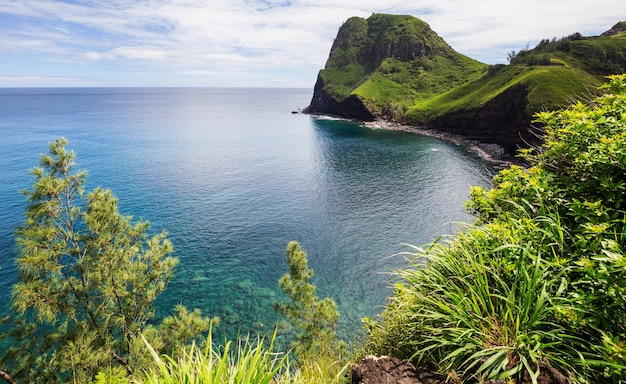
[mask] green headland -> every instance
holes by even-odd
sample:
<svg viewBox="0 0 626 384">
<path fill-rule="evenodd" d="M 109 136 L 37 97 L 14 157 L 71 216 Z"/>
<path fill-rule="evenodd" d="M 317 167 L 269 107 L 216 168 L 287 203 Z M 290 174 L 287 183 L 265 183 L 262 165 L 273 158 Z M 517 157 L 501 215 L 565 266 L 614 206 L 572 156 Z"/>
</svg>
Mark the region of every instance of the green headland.
<svg viewBox="0 0 626 384">
<path fill-rule="evenodd" d="M 537 133 L 532 126 L 533 115 L 538 112 L 560 109 L 569 105 L 576 100 L 587 100 L 593 97 L 598 86 L 606 81 L 606 76 L 626 72 L 626 22 L 621 22 L 600 36 L 585 37 L 575 32 L 568 36 L 543 40 L 534 48 L 508 53 L 509 64 L 487 65 L 457 52 L 424 22 L 412 16 L 400 15 L 374 14 L 366 19 L 355 17 L 348 19 L 339 30 L 325 67 L 320 71 L 308 112 L 327 114 L 367 121 L 379 119 L 457 134 L 482 142 L 500 144 L 510 156 L 520 147 L 538 143 Z"/>
</svg>

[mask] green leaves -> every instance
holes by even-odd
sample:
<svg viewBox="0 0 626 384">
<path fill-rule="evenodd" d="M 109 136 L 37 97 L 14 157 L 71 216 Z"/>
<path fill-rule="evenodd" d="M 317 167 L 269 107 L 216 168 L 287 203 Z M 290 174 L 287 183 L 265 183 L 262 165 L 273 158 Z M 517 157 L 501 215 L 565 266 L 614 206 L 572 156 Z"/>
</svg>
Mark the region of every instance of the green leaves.
<svg viewBox="0 0 626 384">
<path fill-rule="evenodd" d="M 610 77 L 606 87 L 611 93 L 598 97 L 589 104 L 577 103 L 567 110 L 539 114 L 538 119 L 545 127 L 544 145 L 521 153 L 532 165 L 527 168 L 513 166 L 499 173 L 494 179 L 494 188 L 489 191 L 476 187 L 472 189 L 468 209 L 479 216 L 477 225 L 466 230 L 448 243 L 439 243 L 417 253 L 414 268 L 399 273 L 403 283 L 396 288 L 396 303 L 384 312 L 381 326 L 371 326 L 370 347 L 386 349 L 395 342 L 394 349 L 406 355 L 408 350 L 417 359 L 434 365 L 444 372 L 454 371 L 464 376 L 488 380 L 512 377 L 519 382 L 525 377 L 534 383 L 542 369 L 559 368 L 577 382 L 617 382 L 623 379 L 626 330 L 626 210 L 626 75 Z"/>
<path fill-rule="evenodd" d="M 297 242 L 293 241 L 288 244 L 286 252 L 286 257 L 289 267 L 289 272 L 280 279 L 279 286 L 290 298 L 290 302 L 285 304 L 276 303 L 276 309 L 294 323 L 298 331 L 293 345 L 297 356 L 302 359 L 308 358 L 318 353 L 325 353 L 332 350 L 336 341 L 334 327 L 339 315 L 337 311 L 335 302 L 329 298 L 319 300 L 315 294 L 315 286 L 309 282 L 313 275 L 313 271 L 309 269 L 307 255 Z"/>
<path fill-rule="evenodd" d="M 16 372 L 15 378 L 22 381 L 64 382 L 71 380 L 82 382 L 89 381 L 101 365 L 119 364 L 128 374 L 134 370 L 133 341 L 153 315 L 152 304 L 170 279 L 177 261 L 168 256 L 174 249 L 164 233 L 148 237 L 149 223 L 140 221 L 133 224 L 130 216 L 123 216 L 118 211 L 117 200 L 110 191 L 98 188 L 85 196 L 83 187 L 86 179 L 86 172 L 74 172 L 75 153 L 65 149 L 66 139 L 58 139 L 49 145 L 49 153 L 41 157 L 40 167 L 31 171 L 35 179 L 32 189 L 25 191 L 29 203 L 25 223 L 17 229 L 19 279 L 13 290 L 13 305 L 17 314 L 11 334 L 15 347 L 0 359 Z"/>
<path fill-rule="evenodd" d="M 313 271 L 309 269 L 307 255 L 297 242 L 293 241 L 288 244 L 286 252 L 286 257 L 290 271 L 280 279 L 279 285 L 289 298 L 289 303 L 276 303 L 275 308 L 293 324 L 296 331 L 295 338 L 292 342 L 299 369 L 294 382 L 305 383 L 334 383 L 343 382 L 342 378 L 348 365 L 340 366 L 346 348 L 344 343 L 336 339 L 335 326 L 339 316 L 335 302 L 329 298 L 319 300 L 315 294 L 316 287 L 309 282 L 313 275 Z"/>
<path fill-rule="evenodd" d="M 144 378 L 137 381 L 144 384 L 152 383 L 159 384 L 198 383 L 219 384 L 226 383 L 249 384 L 270 384 L 281 375 L 281 382 L 290 383 L 287 355 L 282 355 L 274 352 L 273 347 L 276 337 L 275 333 L 266 348 L 262 339 L 254 340 L 242 339 L 235 346 L 232 342 L 228 342 L 222 347 L 215 346 L 209 329 L 207 344 L 204 352 L 194 344 L 190 348 L 179 349 L 175 357 L 166 355 L 162 356 L 149 344 L 147 340 L 143 339 L 155 363 L 155 367 L 147 371 Z"/>
</svg>

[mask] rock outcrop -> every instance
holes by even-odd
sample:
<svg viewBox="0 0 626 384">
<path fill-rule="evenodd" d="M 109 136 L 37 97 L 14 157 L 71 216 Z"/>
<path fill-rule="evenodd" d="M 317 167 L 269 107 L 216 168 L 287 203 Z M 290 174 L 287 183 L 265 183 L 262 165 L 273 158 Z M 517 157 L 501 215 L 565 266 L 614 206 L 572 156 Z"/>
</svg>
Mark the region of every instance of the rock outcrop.
<svg viewBox="0 0 626 384">
<path fill-rule="evenodd" d="M 429 370 L 421 367 L 415 368 L 410 362 L 393 357 L 384 356 L 379 357 L 369 355 L 364 358 L 356 365 L 352 368 L 352 384 L 447 384 L 451 382 L 456 382 L 444 376 L 436 374 Z M 537 384 L 573 384 L 563 374 L 551 367 L 543 367 L 537 379 Z M 508 381 L 497 380 L 485 381 L 485 384 L 506 384 Z M 533 382 L 529 377 L 523 377 L 521 381 L 525 384 Z"/>
<path fill-rule="evenodd" d="M 418 370 L 408 361 L 386 356 L 377 357 L 369 355 L 360 361 L 352 370 L 352 384 L 446 384 L 446 378 L 423 369 Z"/>
<path fill-rule="evenodd" d="M 318 75 L 318 79 L 315 86 L 314 93 L 310 106 L 304 110 L 308 113 L 318 113 L 336 116 L 350 119 L 354 119 L 364 121 L 372 121 L 376 118 L 356 95 L 351 95 L 346 98 L 339 101 L 328 93 L 325 87 L 324 81 L 321 75 Z"/>
<path fill-rule="evenodd" d="M 489 101 L 479 108 L 450 112 L 428 123 L 428 128 L 463 136 L 468 139 L 484 143 L 495 143 L 502 147 L 508 156 L 514 154 L 519 147 L 526 147 L 540 144 L 540 129 L 534 127 L 531 123 L 531 117 L 527 111 L 527 101 L 528 89 L 522 85 L 517 85 L 506 90 Z"/>
</svg>

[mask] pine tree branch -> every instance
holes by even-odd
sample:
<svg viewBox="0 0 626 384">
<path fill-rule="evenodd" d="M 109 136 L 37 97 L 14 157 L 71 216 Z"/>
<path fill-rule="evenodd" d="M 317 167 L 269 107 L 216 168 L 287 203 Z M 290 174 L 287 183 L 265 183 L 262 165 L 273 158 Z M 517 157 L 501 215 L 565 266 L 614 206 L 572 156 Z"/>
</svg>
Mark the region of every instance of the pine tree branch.
<svg viewBox="0 0 626 384">
<path fill-rule="evenodd" d="M 0 369 L 0 379 L 2 379 L 8 383 L 11 384 L 17 384 L 7 372 L 2 369 Z"/>
</svg>

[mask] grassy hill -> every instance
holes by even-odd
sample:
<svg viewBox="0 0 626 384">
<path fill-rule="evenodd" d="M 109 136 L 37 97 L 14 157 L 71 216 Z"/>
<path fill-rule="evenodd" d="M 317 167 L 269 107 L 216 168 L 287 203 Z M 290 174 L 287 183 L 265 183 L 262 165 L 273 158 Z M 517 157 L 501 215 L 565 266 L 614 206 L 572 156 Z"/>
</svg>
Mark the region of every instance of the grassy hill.
<svg viewBox="0 0 626 384">
<path fill-rule="evenodd" d="M 324 91 L 340 103 L 352 95 L 357 96 L 374 116 L 390 118 L 401 118 L 414 104 L 450 90 L 471 80 L 477 79 L 486 71 L 488 66 L 456 52 L 424 22 L 411 16 L 401 16 L 381 14 L 375 14 L 366 20 L 356 17 L 347 20 L 341 28 L 333 46 L 325 68 L 320 71 L 320 77 L 324 84 Z"/>
<path fill-rule="evenodd" d="M 543 40 L 534 48 L 509 53 L 510 64 L 488 66 L 455 51 L 424 22 L 411 16 L 374 14 L 367 19 L 354 17 L 346 21 L 339 31 L 324 69 L 320 71 L 309 111 L 365 120 L 383 119 L 465 135 L 470 139 L 501 144 L 510 155 L 533 139 L 531 124 L 534 113 L 563 108 L 575 100 L 590 99 L 607 75 L 626 73 L 626 22 L 620 22 L 601 36 L 584 37 L 577 33 L 559 39 Z"/>
<path fill-rule="evenodd" d="M 510 54 L 510 65 L 493 65 L 482 77 L 442 94 L 414 103 L 406 115 L 406 121 L 415 124 L 425 124 L 428 120 L 456 110 L 477 108 L 483 105 L 512 86 L 520 84 L 528 88 L 527 111 L 530 115 L 541 111 L 558 109 L 568 105 L 574 100 L 581 98 L 588 98 L 603 81 L 606 75 L 626 73 L 626 22 L 618 23 L 614 28 L 620 31 L 613 34 L 594 37 L 583 37 L 576 33 L 558 40 L 542 40 L 535 48 Z"/>
<path fill-rule="evenodd" d="M 526 103 L 526 111 L 531 115 L 540 111 L 557 109 L 567 105 L 574 99 L 581 97 L 586 97 L 598 87 L 601 83 L 598 78 L 578 68 L 562 66 L 549 66 L 503 65 L 493 67 L 481 77 L 445 92 L 413 103 L 405 115 L 406 122 L 416 125 L 427 125 L 429 121 L 458 110 L 469 110 L 479 108 L 507 90 L 517 85 L 523 85 L 528 91 L 527 99 L 519 101 Z"/>
</svg>

